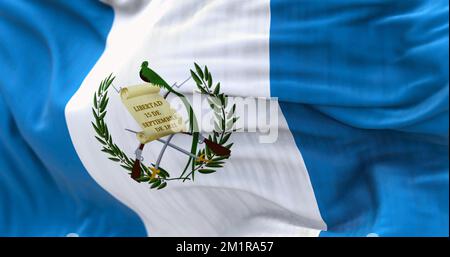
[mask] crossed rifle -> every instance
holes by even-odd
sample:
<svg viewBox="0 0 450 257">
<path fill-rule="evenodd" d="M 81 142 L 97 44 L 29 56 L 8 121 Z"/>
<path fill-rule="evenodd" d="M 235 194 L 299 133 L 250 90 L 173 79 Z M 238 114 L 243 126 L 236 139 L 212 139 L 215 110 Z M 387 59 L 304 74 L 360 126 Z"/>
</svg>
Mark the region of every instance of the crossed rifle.
<svg viewBox="0 0 450 257">
<path fill-rule="evenodd" d="M 175 134 L 179 133 L 183 134 L 192 136 L 192 134 L 188 132 L 178 132 L 178 133 L 172 134 L 168 136 L 167 140 L 159 139 L 161 138 L 155 140 L 164 144 L 160 152 L 154 167 L 149 167 L 152 171 L 152 178 L 156 176 L 159 172 L 159 166 L 165 151 L 168 146 L 174 149 L 191 157 L 195 160 L 207 161 L 201 157 L 197 156 L 186 150 L 174 144 L 170 143 Z M 198 143 L 205 143 L 212 152 L 219 156 L 229 156 L 231 152 L 230 150 L 210 140 L 199 134 L 199 138 Z M 140 144 L 135 151 L 135 155 L 136 157 L 133 166 L 131 176 L 134 180 L 138 180 L 141 175 L 141 163 L 144 159 L 142 154 L 145 144 Z M 175 87 L 179 88 L 192 78 L 190 76 L 186 79 L 179 85 L 175 82 L 171 87 Z M 137 134 L 139 132 L 126 128 L 125 130 L 129 132 Z M 164 98 L 167 98 L 169 91 L 165 93 Z M 120 90 L 115 89 L 117 93 Z"/>
</svg>

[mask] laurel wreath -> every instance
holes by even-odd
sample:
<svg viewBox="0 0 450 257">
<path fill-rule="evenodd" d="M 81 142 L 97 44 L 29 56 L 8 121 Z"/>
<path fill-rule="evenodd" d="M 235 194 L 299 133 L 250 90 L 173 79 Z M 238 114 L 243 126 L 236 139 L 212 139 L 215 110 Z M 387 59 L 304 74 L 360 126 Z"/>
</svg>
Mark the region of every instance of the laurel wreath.
<svg viewBox="0 0 450 257">
<path fill-rule="evenodd" d="M 228 143 L 232 134 L 234 126 L 238 118 L 235 114 L 236 108 L 236 104 L 228 107 L 228 96 L 221 92 L 220 82 L 213 86 L 213 79 L 211 74 L 206 65 L 203 70 L 198 64 L 194 63 L 195 71 L 190 70 L 191 76 L 194 80 L 201 94 L 206 95 L 208 102 L 214 113 L 214 129 L 212 135 L 207 136 L 209 140 L 226 148 L 231 150 L 233 143 Z M 94 94 L 92 111 L 94 118 L 94 122 L 91 122 L 96 133 L 95 138 L 99 141 L 102 146 L 101 151 L 108 155 L 109 160 L 119 163 L 120 166 L 131 173 L 135 161 L 129 157 L 115 144 L 105 121 L 105 117 L 107 113 L 106 109 L 109 101 L 108 90 L 112 84 L 115 78 L 111 74 L 101 82 L 97 90 Z M 170 180 L 180 180 L 183 182 L 187 180 L 194 180 L 196 171 L 203 174 L 210 174 L 215 172 L 225 164 L 225 160 L 231 156 L 218 156 L 204 144 L 204 147 L 199 149 L 197 153 L 197 157 L 188 174 L 186 168 L 179 177 L 171 178 L 169 172 L 163 168 L 159 166 L 159 172 L 156 177 L 151 168 L 146 166 L 141 162 L 140 166 L 141 170 L 141 175 L 136 181 L 143 182 L 150 184 L 150 189 L 164 189 Z M 192 143 L 197 144 L 197 142 Z"/>
</svg>

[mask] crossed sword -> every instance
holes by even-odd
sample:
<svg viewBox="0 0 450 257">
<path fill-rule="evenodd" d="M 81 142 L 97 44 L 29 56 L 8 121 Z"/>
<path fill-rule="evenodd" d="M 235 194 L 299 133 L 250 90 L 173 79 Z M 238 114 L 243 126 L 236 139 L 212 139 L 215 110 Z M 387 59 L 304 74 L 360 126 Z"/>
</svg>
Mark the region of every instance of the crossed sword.
<svg viewBox="0 0 450 257">
<path fill-rule="evenodd" d="M 160 138 L 155 140 L 164 144 L 160 152 L 156 162 L 153 169 L 151 167 L 152 173 L 152 179 L 159 173 L 159 166 L 165 151 L 168 146 L 174 149 L 191 157 L 195 160 L 202 159 L 188 151 L 185 150 L 174 144 L 170 143 L 175 134 L 170 134 L 166 141 Z M 230 150 L 218 144 L 211 141 L 200 134 L 199 135 L 199 143 L 205 143 L 210 149 L 214 153 L 219 156 L 228 156 L 232 153 Z M 144 148 L 145 144 L 140 144 L 138 148 L 135 151 L 136 158 L 132 169 L 131 178 L 136 180 L 140 177 L 140 173 L 141 169 L 140 166 L 143 159 L 142 153 Z M 179 88 L 188 81 L 192 77 L 189 77 L 178 86 L 176 82 L 170 87 L 175 87 Z M 126 131 L 137 134 L 139 132 L 129 129 L 125 129 Z M 169 91 L 165 93 L 164 98 L 167 98 Z M 185 134 L 192 135 L 189 133 L 182 133 Z"/>
</svg>

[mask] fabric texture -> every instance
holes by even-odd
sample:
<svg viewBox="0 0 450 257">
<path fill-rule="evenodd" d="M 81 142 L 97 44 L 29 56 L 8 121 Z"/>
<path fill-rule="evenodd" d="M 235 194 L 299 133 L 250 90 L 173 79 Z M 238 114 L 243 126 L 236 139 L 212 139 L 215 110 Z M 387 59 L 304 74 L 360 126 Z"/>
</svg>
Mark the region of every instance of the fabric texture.
<svg viewBox="0 0 450 257">
<path fill-rule="evenodd" d="M 319 236 L 449 236 L 449 153 L 448 0 L 331 0 L 213 1 L 127 0 L 27 1 L 3 0 L 0 6 L 0 236 L 132 236 L 167 235 L 289 235 Z M 266 97 L 280 106 L 280 141 L 269 146 L 256 143 L 256 134 L 237 134 L 234 156 L 225 168 L 227 172 L 240 171 L 239 177 L 224 173 L 199 179 L 196 185 L 168 189 L 164 196 L 148 193 L 148 186 L 140 188 L 122 171 L 107 168 L 94 137 L 84 139 L 78 135 L 91 134 L 91 92 L 102 78 L 115 71 L 116 82 L 125 85 L 138 81 L 137 70 L 144 59 L 168 80 L 181 82 L 194 61 L 208 64 L 228 95 Z M 120 131 L 133 120 L 116 116 L 111 117 Z M 183 201 L 184 192 L 192 192 L 200 201 Z M 132 151 L 135 144 L 123 135 L 121 143 Z M 168 167 L 185 161 L 174 157 Z M 192 91 L 188 84 L 181 91 Z"/>
<path fill-rule="evenodd" d="M 322 235 L 343 235 L 362 236 L 371 233 L 387 236 L 409 235 L 414 236 L 448 236 L 448 172 L 449 168 L 448 153 L 448 2 L 444 1 L 302 1 L 295 5 L 288 1 L 271 1 L 271 95 L 279 97 L 282 109 L 304 158 L 310 175 L 321 213 L 328 226 L 328 231 Z"/>
<path fill-rule="evenodd" d="M 113 13 L 111 8 L 101 3 L 92 1 L 0 1 L 0 8 L 0 112 L 0 211 L 0 236 L 65 236 L 70 233 L 74 233 L 85 236 L 143 236 L 147 234 L 138 216 L 121 204 L 93 181 L 84 169 L 71 143 L 64 116 L 64 106 L 102 53 L 109 30 L 113 20 Z"/>
</svg>

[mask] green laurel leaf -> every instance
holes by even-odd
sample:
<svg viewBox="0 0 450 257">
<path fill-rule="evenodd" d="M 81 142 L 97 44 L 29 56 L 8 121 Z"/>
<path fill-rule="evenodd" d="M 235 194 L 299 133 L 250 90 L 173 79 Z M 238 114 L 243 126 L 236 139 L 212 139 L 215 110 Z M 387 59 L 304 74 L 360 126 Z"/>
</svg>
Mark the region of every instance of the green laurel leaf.
<svg viewBox="0 0 450 257">
<path fill-rule="evenodd" d="M 195 73 L 194 71 L 190 70 L 191 76 L 193 78 L 197 85 L 201 85 L 202 83 L 200 79 Z"/>
<path fill-rule="evenodd" d="M 197 73 L 201 79 L 204 79 L 204 75 L 202 70 L 198 64 L 196 63 L 194 63 L 195 68 L 197 72 Z"/>
<path fill-rule="evenodd" d="M 216 163 L 207 163 L 206 166 L 207 167 L 219 168 L 223 167 L 223 165 Z"/>
<path fill-rule="evenodd" d="M 152 189 L 157 187 L 161 184 L 161 180 L 157 179 L 159 180 L 157 180 L 152 184 L 150 188 L 152 188 Z"/>
<path fill-rule="evenodd" d="M 216 170 L 212 169 L 200 169 L 197 171 L 203 174 L 208 174 L 216 172 Z"/>
<path fill-rule="evenodd" d="M 158 186 L 157 190 L 159 190 L 164 188 L 168 185 L 166 184 L 168 183 L 164 182 L 162 184 Z"/>
<path fill-rule="evenodd" d="M 218 83 L 215 88 L 213 93 L 214 95 L 218 95 L 218 94 L 220 91 L 220 83 Z"/>
</svg>

